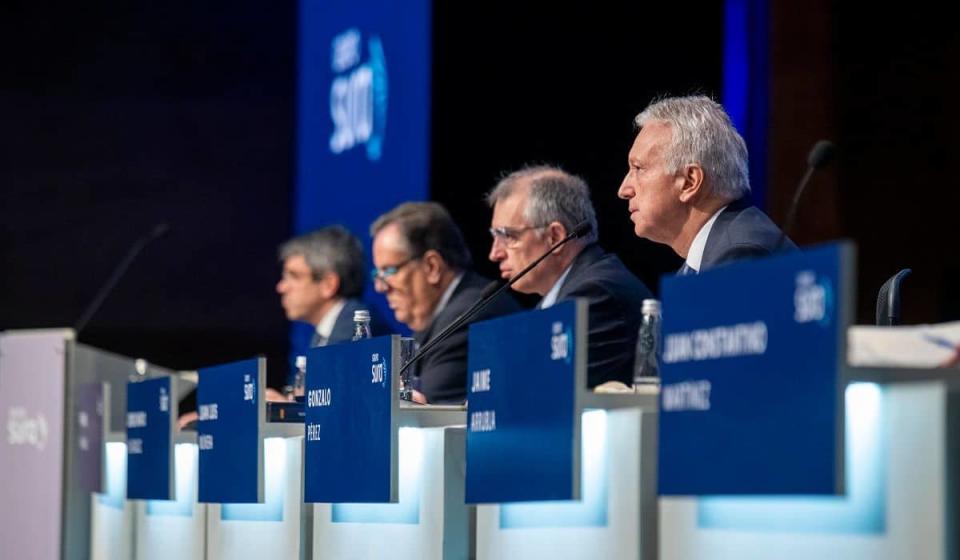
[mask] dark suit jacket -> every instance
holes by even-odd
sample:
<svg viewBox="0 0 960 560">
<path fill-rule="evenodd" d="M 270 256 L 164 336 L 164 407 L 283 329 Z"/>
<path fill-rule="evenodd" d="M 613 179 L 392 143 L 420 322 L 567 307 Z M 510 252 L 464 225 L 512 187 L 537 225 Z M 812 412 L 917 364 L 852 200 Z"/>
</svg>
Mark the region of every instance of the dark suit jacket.
<svg viewBox="0 0 960 560">
<path fill-rule="evenodd" d="M 759 209 L 749 204 L 747 200 L 742 198 L 728 205 L 717 218 L 708 236 L 701 262 L 700 272 L 716 266 L 736 261 L 767 256 L 773 254 L 782 231 Z M 781 251 L 796 250 L 796 246 L 790 239 L 785 239 Z"/>
<path fill-rule="evenodd" d="M 558 294 L 557 302 L 577 298 L 585 298 L 589 301 L 588 340 L 588 386 L 593 387 L 607 381 L 616 380 L 629 385 L 633 383 L 633 369 L 637 338 L 642 318 L 642 300 L 653 297 L 648 288 L 626 268 L 617 256 L 606 252 L 597 244 L 588 245 L 574 260 L 569 272 Z"/>
<path fill-rule="evenodd" d="M 469 323 L 482 321 L 522 310 L 510 294 L 503 293 L 469 321 L 456 330 L 445 340 L 439 344 L 414 367 L 418 379 L 414 383 L 432 404 L 463 403 L 466 398 L 467 368 L 467 336 Z M 421 347 L 438 334 L 470 307 L 480 299 L 481 293 L 490 280 L 466 271 L 447 304 L 424 331 L 414 333 L 415 338 Z"/>
<path fill-rule="evenodd" d="M 354 329 L 354 324 L 353 319 L 354 311 L 364 309 L 369 310 L 371 317 L 371 332 L 373 337 L 390 334 L 390 330 L 377 309 L 361 300 L 353 298 L 346 299 L 344 306 L 336 320 L 327 343 L 330 344 L 348 341 L 352 340 Z"/>
</svg>

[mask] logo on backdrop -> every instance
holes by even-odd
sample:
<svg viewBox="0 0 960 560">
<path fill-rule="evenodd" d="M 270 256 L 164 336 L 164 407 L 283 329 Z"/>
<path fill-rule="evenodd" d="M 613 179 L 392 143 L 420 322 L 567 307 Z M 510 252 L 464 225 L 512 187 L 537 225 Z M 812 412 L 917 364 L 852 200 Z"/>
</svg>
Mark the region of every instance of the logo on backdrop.
<svg viewBox="0 0 960 560">
<path fill-rule="evenodd" d="M 796 286 L 794 294 L 794 318 L 797 323 L 818 322 L 824 326 L 830 324 L 830 317 L 827 310 L 831 307 L 832 293 L 831 287 L 826 279 L 818 280 L 814 271 L 799 271 L 796 276 Z"/>
<path fill-rule="evenodd" d="M 359 29 L 353 28 L 334 36 L 331 47 L 331 67 L 335 76 L 330 89 L 330 114 L 334 127 L 330 140 L 331 153 L 340 154 L 360 146 L 365 147 L 367 157 L 371 162 L 381 159 L 387 114 L 388 84 L 384 51 L 381 39 L 374 34 L 365 39 Z M 362 50 L 365 45 L 367 58 L 363 63 Z"/>
<path fill-rule="evenodd" d="M 45 449 L 48 435 L 48 428 L 46 419 L 41 413 L 31 418 L 23 407 L 12 407 L 8 410 L 7 423 L 8 441 L 9 445 L 27 445 L 32 446 L 41 451 Z"/>
</svg>

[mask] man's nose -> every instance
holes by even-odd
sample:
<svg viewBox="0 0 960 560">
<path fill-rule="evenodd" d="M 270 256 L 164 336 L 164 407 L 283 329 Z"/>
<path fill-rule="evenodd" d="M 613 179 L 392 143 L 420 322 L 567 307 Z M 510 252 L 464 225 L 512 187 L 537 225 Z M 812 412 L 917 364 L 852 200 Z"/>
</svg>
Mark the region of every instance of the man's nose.
<svg viewBox="0 0 960 560">
<path fill-rule="evenodd" d="M 620 186 L 617 192 L 618 197 L 625 200 L 633 197 L 635 193 L 633 186 L 628 181 L 626 176 L 622 181 Z"/>
<path fill-rule="evenodd" d="M 491 243 L 491 248 L 488 257 L 492 262 L 499 262 L 506 259 L 506 254 L 502 246 L 495 237 Z"/>
</svg>

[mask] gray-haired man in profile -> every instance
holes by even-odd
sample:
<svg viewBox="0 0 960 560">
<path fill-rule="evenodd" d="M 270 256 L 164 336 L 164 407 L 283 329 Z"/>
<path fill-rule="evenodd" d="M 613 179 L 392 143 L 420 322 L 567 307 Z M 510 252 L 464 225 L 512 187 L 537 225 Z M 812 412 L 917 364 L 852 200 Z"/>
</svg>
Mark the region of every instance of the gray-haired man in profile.
<svg viewBox="0 0 960 560">
<path fill-rule="evenodd" d="M 694 274 L 730 262 L 770 255 L 780 249 L 796 249 L 789 239 L 781 239 L 781 230 L 761 211 L 749 203 L 750 189 L 747 146 L 721 105 L 705 96 L 663 98 L 650 104 L 634 121 L 639 130 L 628 156 L 628 169 L 617 195 L 628 202 L 628 210 L 637 236 L 668 245 L 685 260 L 679 274 Z"/>
<path fill-rule="evenodd" d="M 586 298 L 589 302 L 588 385 L 592 387 L 611 380 L 632 384 L 634 355 L 641 318 L 642 299 L 653 297 L 645 285 L 629 271 L 615 255 L 607 253 L 597 243 L 597 223 L 587 184 L 580 178 L 555 167 L 537 166 L 519 170 L 504 177 L 489 194 L 487 200 L 493 211 L 491 226 L 492 243 L 489 259 L 498 263 L 502 278 L 509 279 L 573 231 L 577 224 L 590 223 L 590 233 L 556 250 L 536 268 L 513 286 L 514 291 L 543 295 L 538 307 L 545 308 L 557 302 L 575 298 Z"/>
</svg>

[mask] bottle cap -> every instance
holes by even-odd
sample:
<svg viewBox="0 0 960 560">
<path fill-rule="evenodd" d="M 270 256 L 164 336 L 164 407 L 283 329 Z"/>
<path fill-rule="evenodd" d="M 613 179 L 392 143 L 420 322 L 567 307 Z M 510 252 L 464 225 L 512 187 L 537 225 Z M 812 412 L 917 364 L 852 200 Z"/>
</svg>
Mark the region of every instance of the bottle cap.
<svg viewBox="0 0 960 560">
<path fill-rule="evenodd" d="M 361 309 L 359 310 L 355 310 L 353 319 L 355 323 L 356 322 L 370 321 L 370 314 L 369 310 Z"/>
<path fill-rule="evenodd" d="M 641 313 L 645 315 L 648 314 L 661 314 L 661 301 L 654 299 L 643 299 Z"/>
</svg>

